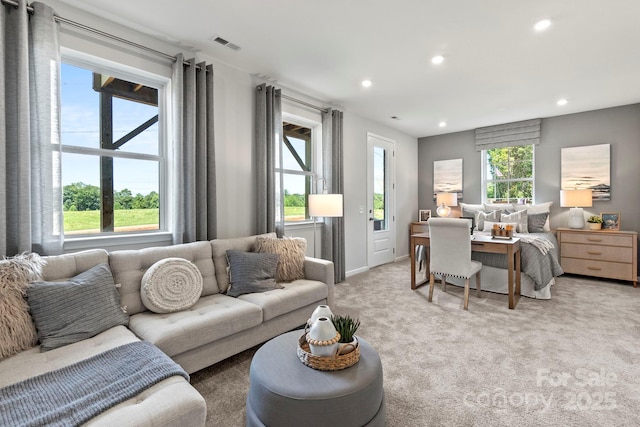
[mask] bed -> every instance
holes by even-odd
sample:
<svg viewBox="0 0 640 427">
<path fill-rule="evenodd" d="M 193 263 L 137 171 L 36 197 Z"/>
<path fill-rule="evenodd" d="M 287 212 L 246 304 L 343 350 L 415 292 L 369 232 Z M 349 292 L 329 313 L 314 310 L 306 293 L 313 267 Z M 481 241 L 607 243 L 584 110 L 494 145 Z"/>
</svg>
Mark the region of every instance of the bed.
<svg viewBox="0 0 640 427">
<path fill-rule="evenodd" d="M 551 288 L 555 283 L 555 278 L 563 274 L 558 255 L 558 243 L 554 234 L 549 231 L 549 225 L 548 221 L 550 202 L 537 205 L 525 206 L 518 209 L 518 205 L 470 205 L 461 203 L 462 217 L 474 217 L 474 235 L 490 235 L 490 229 L 494 223 L 505 224 L 514 224 L 519 232 L 514 233 L 514 237 L 520 237 L 521 257 L 521 295 L 538 299 L 551 299 Z M 503 255 L 478 252 L 472 252 L 472 259 L 479 261 L 483 264 L 481 275 L 482 290 L 507 294 L 508 284 L 507 258 Z M 464 279 L 448 277 L 447 282 L 459 286 L 464 286 Z M 470 279 L 470 287 L 475 289 L 475 276 Z M 425 252 L 421 251 L 420 256 L 425 257 Z"/>
</svg>

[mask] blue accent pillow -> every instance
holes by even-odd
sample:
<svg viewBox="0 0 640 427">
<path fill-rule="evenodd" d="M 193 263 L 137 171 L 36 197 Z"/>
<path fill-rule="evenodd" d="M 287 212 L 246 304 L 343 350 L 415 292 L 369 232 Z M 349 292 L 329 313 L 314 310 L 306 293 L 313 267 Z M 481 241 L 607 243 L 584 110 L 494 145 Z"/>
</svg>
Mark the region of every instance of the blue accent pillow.
<svg viewBox="0 0 640 427">
<path fill-rule="evenodd" d="M 47 351 L 89 338 L 115 326 L 122 325 L 128 325 L 129 317 L 120 306 L 120 297 L 114 282 L 112 274 L 108 265 L 103 263 L 96 266 L 66 281 L 60 282 L 33 282 L 27 290 L 27 298 L 32 317 L 35 323 L 42 352 Z"/>
<path fill-rule="evenodd" d="M 245 294 L 250 293 L 264 292 L 275 289 L 281 289 L 284 287 L 277 284 L 275 278 L 279 255 L 270 253 L 264 253 L 246 252 L 235 250 L 227 250 L 226 252 L 229 267 L 230 285 L 227 291 L 227 295 L 235 297 Z"/>
</svg>

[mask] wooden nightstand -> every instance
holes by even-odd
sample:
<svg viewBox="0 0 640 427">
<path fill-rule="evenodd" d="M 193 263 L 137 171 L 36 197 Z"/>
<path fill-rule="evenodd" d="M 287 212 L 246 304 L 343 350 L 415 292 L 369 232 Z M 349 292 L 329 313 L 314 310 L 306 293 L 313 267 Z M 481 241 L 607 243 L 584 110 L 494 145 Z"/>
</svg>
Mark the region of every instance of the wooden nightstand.
<svg viewBox="0 0 640 427">
<path fill-rule="evenodd" d="M 411 240 L 411 235 L 415 234 L 424 233 L 428 232 L 429 230 L 428 224 L 425 220 L 424 222 L 411 222 L 410 224 L 409 243 Z M 411 252 L 411 242 L 409 245 L 409 249 Z"/>
<path fill-rule="evenodd" d="M 637 288 L 637 232 L 629 231 L 598 231 L 582 229 L 557 228 L 557 237 L 560 249 L 560 262 L 565 273 L 571 273 L 606 278 L 632 281 Z"/>
</svg>

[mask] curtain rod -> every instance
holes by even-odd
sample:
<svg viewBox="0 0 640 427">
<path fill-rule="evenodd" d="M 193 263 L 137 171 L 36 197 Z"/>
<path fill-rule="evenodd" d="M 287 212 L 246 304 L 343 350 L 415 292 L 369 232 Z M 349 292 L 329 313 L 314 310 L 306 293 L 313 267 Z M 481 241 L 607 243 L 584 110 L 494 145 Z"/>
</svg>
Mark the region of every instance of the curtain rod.
<svg viewBox="0 0 640 427">
<path fill-rule="evenodd" d="M 318 110 L 322 112 L 327 113 L 329 112 L 329 109 L 320 107 L 314 105 L 283 94 L 282 93 L 281 97 L 288 100 L 301 104 L 314 109 Z"/>
<path fill-rule="evenodd" d="M 54 13 L 54 19 L 58 22 L 82 29 L 89 32 L 132 46 L 136 48 L 150 52 L 175 62 L 177 59 L 176 57 L 143 45 L 141 45 L 114 35 L 79 23 L 62 17 Z M 3 3 L 18 8 L 20 3 L 14 0 L 0 0 Z M 33 15 L 34 9 L 31 5 L 27 5 L 27 11 Z M 183 63 L 185 65 L 191 65 L 186 59 Z M 199 70 L 202 67 L 196 66 Z"/>
</svg>

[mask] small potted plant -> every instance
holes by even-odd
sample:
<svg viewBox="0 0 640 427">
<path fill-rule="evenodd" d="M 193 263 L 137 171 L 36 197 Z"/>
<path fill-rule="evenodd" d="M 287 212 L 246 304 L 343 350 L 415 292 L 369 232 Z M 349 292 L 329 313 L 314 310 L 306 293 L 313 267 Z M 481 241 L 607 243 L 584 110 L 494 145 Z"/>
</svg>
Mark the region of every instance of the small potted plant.
<svg viewBox="0 0 640 427">
<path fill-rule="evenodd" d="M 354 350 L 357 345 L 357 341 L 355 334 L 360 325 L 360 321 L 351 317 L 348 315 L 332 315 L 331 319 L 336 329 L 340 334 L 340 341 L 339 354 L 346 354 Z"/>
<path fill-rule="evenodd" d="M 589 228 L 592 230 L 597 230 L 601 229 L 602 223 L 602 219 L 601 217 L 597 215 L 593 215 L 588 218 L 587 221 L 589 224 Z"/>
</svg>

